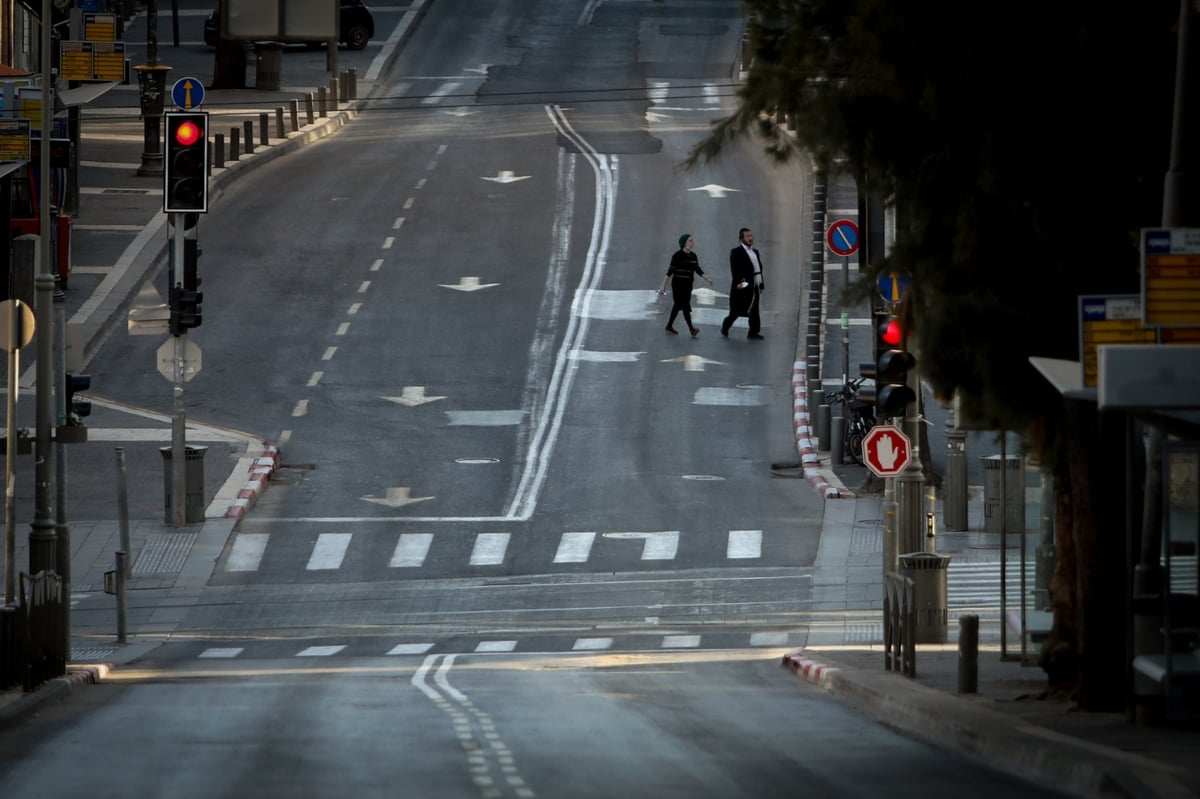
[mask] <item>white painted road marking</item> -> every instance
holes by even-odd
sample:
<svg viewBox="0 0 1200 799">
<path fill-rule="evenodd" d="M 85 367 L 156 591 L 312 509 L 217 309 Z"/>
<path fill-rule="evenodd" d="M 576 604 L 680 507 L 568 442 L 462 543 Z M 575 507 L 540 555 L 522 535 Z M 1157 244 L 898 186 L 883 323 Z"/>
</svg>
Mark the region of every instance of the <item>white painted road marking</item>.
<svg viewBox="0 0 1200 799">
<path fill-rule="evenodd" d="M 642 539 L 644 542 L 641 560 L 669 560 L 674 558 L 677 552 L 679 531 L 663 531 L 661 532 L 622 532 L 604 533 L 602 537 L 616 539 Z"/>
<path fill-rule="evenodd" d="M 419 567 L 424 563 L 434 536 L 430 533 L 418 533 L 416 534 L 401 534 L 389 564 L 390 567 Z"/>
<path fill-rule="evenodd" d="M 595 537 L 595 532 L 569 532 L 562 534 L 554 560 L 555 563 L 582 563 L 588 560 Z"/>
<path fill-rule="evenodd" d="M 345 645 L 332 645 L 328 646 L 314 646 L 308 647 L 297 653 L 297 657 L 324 657 L 331 656 L 340 652 L 345 649 Z"/>
<path fill-rule="evenodd" d="M 727 557 L 731 559 L 753 559 L 761 557 L 762 535 L 762 530 L 730 530 L 728 536 Z"/>
<path fill-rule="evenodd" d="M 324 533 L 319 535 L 306 567 L 309 570 L 328 570 L 340 568 L 352 537 L 351 533 Z"/>
<path fill-rule="evenodd" d="M 230 555 L 226 565 L 226 570 L 233 572 L 254 571 L 258 569 L 269 538 L 269 534 L 253 533 L 236 534 Z"/>
<path fill-rule="evenodd" d="M 502 564 L 510 537 L 509 533 L 481 533 L 476 538 L 475 544 L 470 559 L 470 565 L 497 565 Z"/>
</svg>

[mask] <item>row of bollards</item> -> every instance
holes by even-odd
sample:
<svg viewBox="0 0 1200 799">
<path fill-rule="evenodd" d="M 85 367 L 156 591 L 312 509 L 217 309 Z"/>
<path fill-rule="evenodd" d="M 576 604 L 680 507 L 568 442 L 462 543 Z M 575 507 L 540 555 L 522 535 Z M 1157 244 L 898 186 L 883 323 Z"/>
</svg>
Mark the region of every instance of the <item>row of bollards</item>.
<svg viewBox="0 0 1200 799">
<path fill-rule="evenodd" d="M 301 98 L 290 99 L 287 107 L 277 106 L 274 112 L 274 137 L 280 140 L 301 129 L 301 102 L 304 107 L 304 125 L 312 125 L 319 118 L 325 118 L 339 107 L 339 97 L 344 103 L 357 100 L 357 69 L 350 69 L 342 72 L 338 77 L 330 79 L 328 86 L 319 86 L 316 92 L 308 92 Z M 244 120 L 240 129 L 234 126 L 230 131 L 227 139 L 224 133 L 215 134 L 211 143 L 211 165 L 215 168 L 224 168 L 228 163 L 239 161 L 243 154 L 249 155 L 254 153 L 256 145 L 254 120 Z M 258 138 L 257 144 L 264 147 L 270 144 L 270 112 L 260 112 L 257 123 Z"/>
</svg>

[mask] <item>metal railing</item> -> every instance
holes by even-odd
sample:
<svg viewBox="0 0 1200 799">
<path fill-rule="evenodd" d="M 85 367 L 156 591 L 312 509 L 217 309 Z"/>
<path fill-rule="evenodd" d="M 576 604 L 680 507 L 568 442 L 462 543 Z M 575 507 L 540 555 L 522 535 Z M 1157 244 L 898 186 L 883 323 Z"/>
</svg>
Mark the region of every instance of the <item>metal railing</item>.
<svg viewBox="0 0 1200 799">
<path fill-rule="evenodd" d="M 889 572 L 885 574 L 883 615 L 884 621 L 885 667 L 889 671 L 898 671 L 911 678 L 916 677 L 915 653 L 917 618 L 914 580 L 895 572 Z"/>
</svg>

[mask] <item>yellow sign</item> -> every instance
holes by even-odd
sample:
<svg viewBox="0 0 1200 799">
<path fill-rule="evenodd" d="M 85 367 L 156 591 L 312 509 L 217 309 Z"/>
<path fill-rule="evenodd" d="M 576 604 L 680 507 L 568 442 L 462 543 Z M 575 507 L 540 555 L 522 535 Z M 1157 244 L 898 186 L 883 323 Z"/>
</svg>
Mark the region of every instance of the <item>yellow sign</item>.
<svg viewBox="0 0 1200 799">
<path fill-rule="evenodd" d="M 1162 229 L 1142 229 L 1142 291 L 1144 310 L 1143 319 L 1147 325 L 1163 327 L 1200 327 L 1200 228 L 1166 228 Z"/>
<path fill-rule="evenodd" d="M 87 41 L 98 42 L 115 42 L 117 29 L 116 15 L 110 14 L 85 14 L 83 23 L 84 31 L 84 37 Z"/>
<path fill-rule="evenodd" d="M 14 162 L 30 160 L 30 152 L 31 122 L 26 119 L 1 119 L 0 124 L 0 161 L 10 161 Z"/>
</svg>

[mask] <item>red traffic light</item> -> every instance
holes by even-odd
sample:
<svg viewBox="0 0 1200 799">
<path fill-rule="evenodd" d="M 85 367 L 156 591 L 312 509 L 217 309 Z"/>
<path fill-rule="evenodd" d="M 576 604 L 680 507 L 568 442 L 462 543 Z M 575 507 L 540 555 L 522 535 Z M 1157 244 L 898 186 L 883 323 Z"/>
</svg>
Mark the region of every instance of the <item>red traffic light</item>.
<svg viewBox="0 0 1200 799">
<path fill-rule="evenodd" d="M 903 340 L 903 331 L 898 319 L 892 318 L 880 325 L 880 339 L 886 344 L 892 347 L 898 347 Z"/>
<path fill-rule="evenodd" d="M 175 141 L 182 146 L 189 147 L 197 143 L 202 137 L 202 132 L 199 125 L 190 120 L 185 120 L 179 124 L 174 133 Z"/>
</svg>

